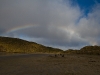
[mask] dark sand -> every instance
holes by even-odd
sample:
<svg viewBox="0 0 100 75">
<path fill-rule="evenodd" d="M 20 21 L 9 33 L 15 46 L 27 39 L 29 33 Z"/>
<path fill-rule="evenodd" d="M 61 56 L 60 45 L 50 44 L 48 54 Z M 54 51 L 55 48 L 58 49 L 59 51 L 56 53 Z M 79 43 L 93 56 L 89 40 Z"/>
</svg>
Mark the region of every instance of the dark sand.
<svg viewBox="0 0 100 75">
<path fill-rule="evenodd" d="M 59 57 L 61 56 L 56 57 L 55 58 L 53 54 L 49 55 L 51 54 L 14 54 L 10 55 L 12 54 L 4 55 L 5 54 L 1 55 L 0 56 L 0 75 L 100 75 L 100 56 L 92 55 L 65 55 L 65 57 Z"/>
</svg>

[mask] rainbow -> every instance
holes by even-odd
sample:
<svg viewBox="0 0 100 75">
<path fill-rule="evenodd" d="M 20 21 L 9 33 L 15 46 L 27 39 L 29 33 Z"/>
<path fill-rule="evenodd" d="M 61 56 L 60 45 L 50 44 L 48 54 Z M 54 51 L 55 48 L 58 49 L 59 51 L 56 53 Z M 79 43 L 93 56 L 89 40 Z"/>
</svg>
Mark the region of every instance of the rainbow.
<svg viewBox="0 0 100 75">
<path fill-rule="evenodd" d="M 22 25 L 24 26 L 20 26 L 9 29 L 4 33 L 7 34 L 20 30 L 30 28 L 38 25 Z"/>
</svg>

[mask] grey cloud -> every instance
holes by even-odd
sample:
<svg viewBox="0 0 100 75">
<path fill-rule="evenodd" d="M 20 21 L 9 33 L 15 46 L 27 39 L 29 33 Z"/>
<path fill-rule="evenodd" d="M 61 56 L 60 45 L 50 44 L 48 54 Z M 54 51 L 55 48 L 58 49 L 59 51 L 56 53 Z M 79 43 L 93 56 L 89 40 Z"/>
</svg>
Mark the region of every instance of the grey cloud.
<svg viewBox="0 0 100 75">
<path fill-rule="evenodd" d="M 96 35 L 95 33 L 99 34 L 99 26 L 98 24 L 100 23 L 98 20 L 100 16 L 98 13 L 99 12 L 99 4 L 97 9 L 95 8 L 94 7 L 93 12 L 89 13 L 90 16 L 85 18 L 86 17 L 81 18 L 80 20 L 78 19 L 82 16 L 82 12 L 81 12 L 79 7 L 77 6 L 71 6 L 71 1 L 69 0 L 66 1 L 66 5 L 63 1 L 64 0 L 0 0 L 0 30 L 2 35 L 5 36 L 15 37 L 25 39 L 31 41 L 35 41 L 35 42 L 50 46 L 54 47 L 65 48 L 67 48 L 66 49 L 71 47 L 77 48 L 90 43 L 86 36 L 89 34 L 89 36 L 93 36 L 92 34 L 90 35 L 93 26 L 94 29 L 94 24 L 98 25 L 98 27 L 95 31 L 94 35 Z M 24 28 L 8 33 L 6 32 L 11 30 L 9 29 L 14 29 L 19 27 L 23 27 L 30 24 L 33 25 L 33 27 L 27 28 L 24 29 Z M 90 22 L 93 21 L 90 19 L 94 19 L 94 23 L 91 23 L 92 25 L 89 29 L 88 31 L 88 29 Z M 76 22 L 79 20 L 79 25 L 76 25 Z M 98 15 L 95 19 L 95 17 L 96 13 Z M 94 10 L 98 10 L 98 11 L 94 11 Z M 35 24 L 37 26 L 34 26 Z M 98 32 L 97 30 L 98 28 Z"/>
<path fill-rule="evenodd" d="M 100 23 L 99 18 L 100 20 L 100 13 L 99 15 L 100 11 L 99 8 L 100 10 L 100 4 L 97 4 L 88 15 L 89 16 L 81 18 L 77 27 L 76 30 L 79 34 L 81 37 L 82 38 L 88 41 L 88 43 L 89 41 L 91 45 L 96 45 L 100 45 L 100 44 L 98 44 L 99 41 L 100 43 L 100 41 L 97 40 L 100 38 Z"/>
</svg>

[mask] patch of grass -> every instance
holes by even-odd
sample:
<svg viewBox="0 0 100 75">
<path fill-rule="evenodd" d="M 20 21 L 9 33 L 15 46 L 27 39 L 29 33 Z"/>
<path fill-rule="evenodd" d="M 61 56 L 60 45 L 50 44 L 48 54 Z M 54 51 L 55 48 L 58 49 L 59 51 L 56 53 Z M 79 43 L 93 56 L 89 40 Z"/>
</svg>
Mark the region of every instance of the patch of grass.
<svg viewBox="0 0 100 75">
<path fill-rule="evenodd" d="M 86 46 L 80 49 L 81 50 L 76 50 L 70 49 L 63 52 L 63 53 L 72 54 L 82 54 L 95 55 L 100 55 L 100 46 Z"/>
<path fill-rule="evenodd" d="M 0 52 L 7 52 L 20 53 L 53 53 L 62 52 L 62 50 L 55 48 L 43 46 L 43 45 L 35 43 L 36 42 L 31 42 L 24 40 L 16 38 L 4 37 L 0 37 Z"/>
<path fill-rule="evenodd" d="M 57 48 L 47 47 L 40 44 L 34 43 L 36 42 L 31 42 L 24 40 L 16 38 L 4 37 L 0 37 L 0 52 L 5 52 L 20 53 L 52 53 L 61 54 L 59 53 L 66 54 L 81 54 L 96 55 L 100 55 L 100 46 L 86 46 L 82 48 L 79 50 L 67 49 L 69 50 L 64 51 L 60 49 Z"/>
</svg>

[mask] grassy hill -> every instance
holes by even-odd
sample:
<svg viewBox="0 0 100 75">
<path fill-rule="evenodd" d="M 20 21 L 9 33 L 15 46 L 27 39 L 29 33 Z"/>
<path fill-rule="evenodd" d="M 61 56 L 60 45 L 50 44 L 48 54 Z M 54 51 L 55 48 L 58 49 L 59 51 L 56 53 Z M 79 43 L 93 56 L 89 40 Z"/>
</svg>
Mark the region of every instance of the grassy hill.
<svg viewBox="0 0 100 75">
<path fill-rule="evenodd" d="M 100 55 L 100 46 L 86 46 L 82 48 L 79 50 L 67 49 L 69 50 L 64 51 L 60 49 L 49 47 L 44 46 L 40 44 L 34 43 L 36 42 L 31 42 L 24 40 L 16 38 L 4 37 L 0 37 L 0 52 L 6 52 L 21 53 L 58 53 L 73 54 L 87 54 L 96 55 Z"/>
<path fill-rule="evenodd" d="M 64 51 L 64 53 L 71 54 L 82 54 L 95 55 L 100 55 L 100 46 L 86 46 L 84 47 L 79 50 L 75 50 L 71 49 Z"/>
<path fill-rule="evenodd" d="M 54 48 L 48 47 L 38 44 L 34 42 L 31 42 L 16 38 L 4 37 L 0 37 L 0 52 L 8 52 L 21 53 L 53 53 L 62 52 L 62 50 Z"/>
<path fill-rule="evenodd" d="M 80 53 L 87 54 L 91 54 L 91 55 L 95 54 L 96 55 L 100 55 L 100 46 L 86 46 L 80 49 Z"/>
</svg>

